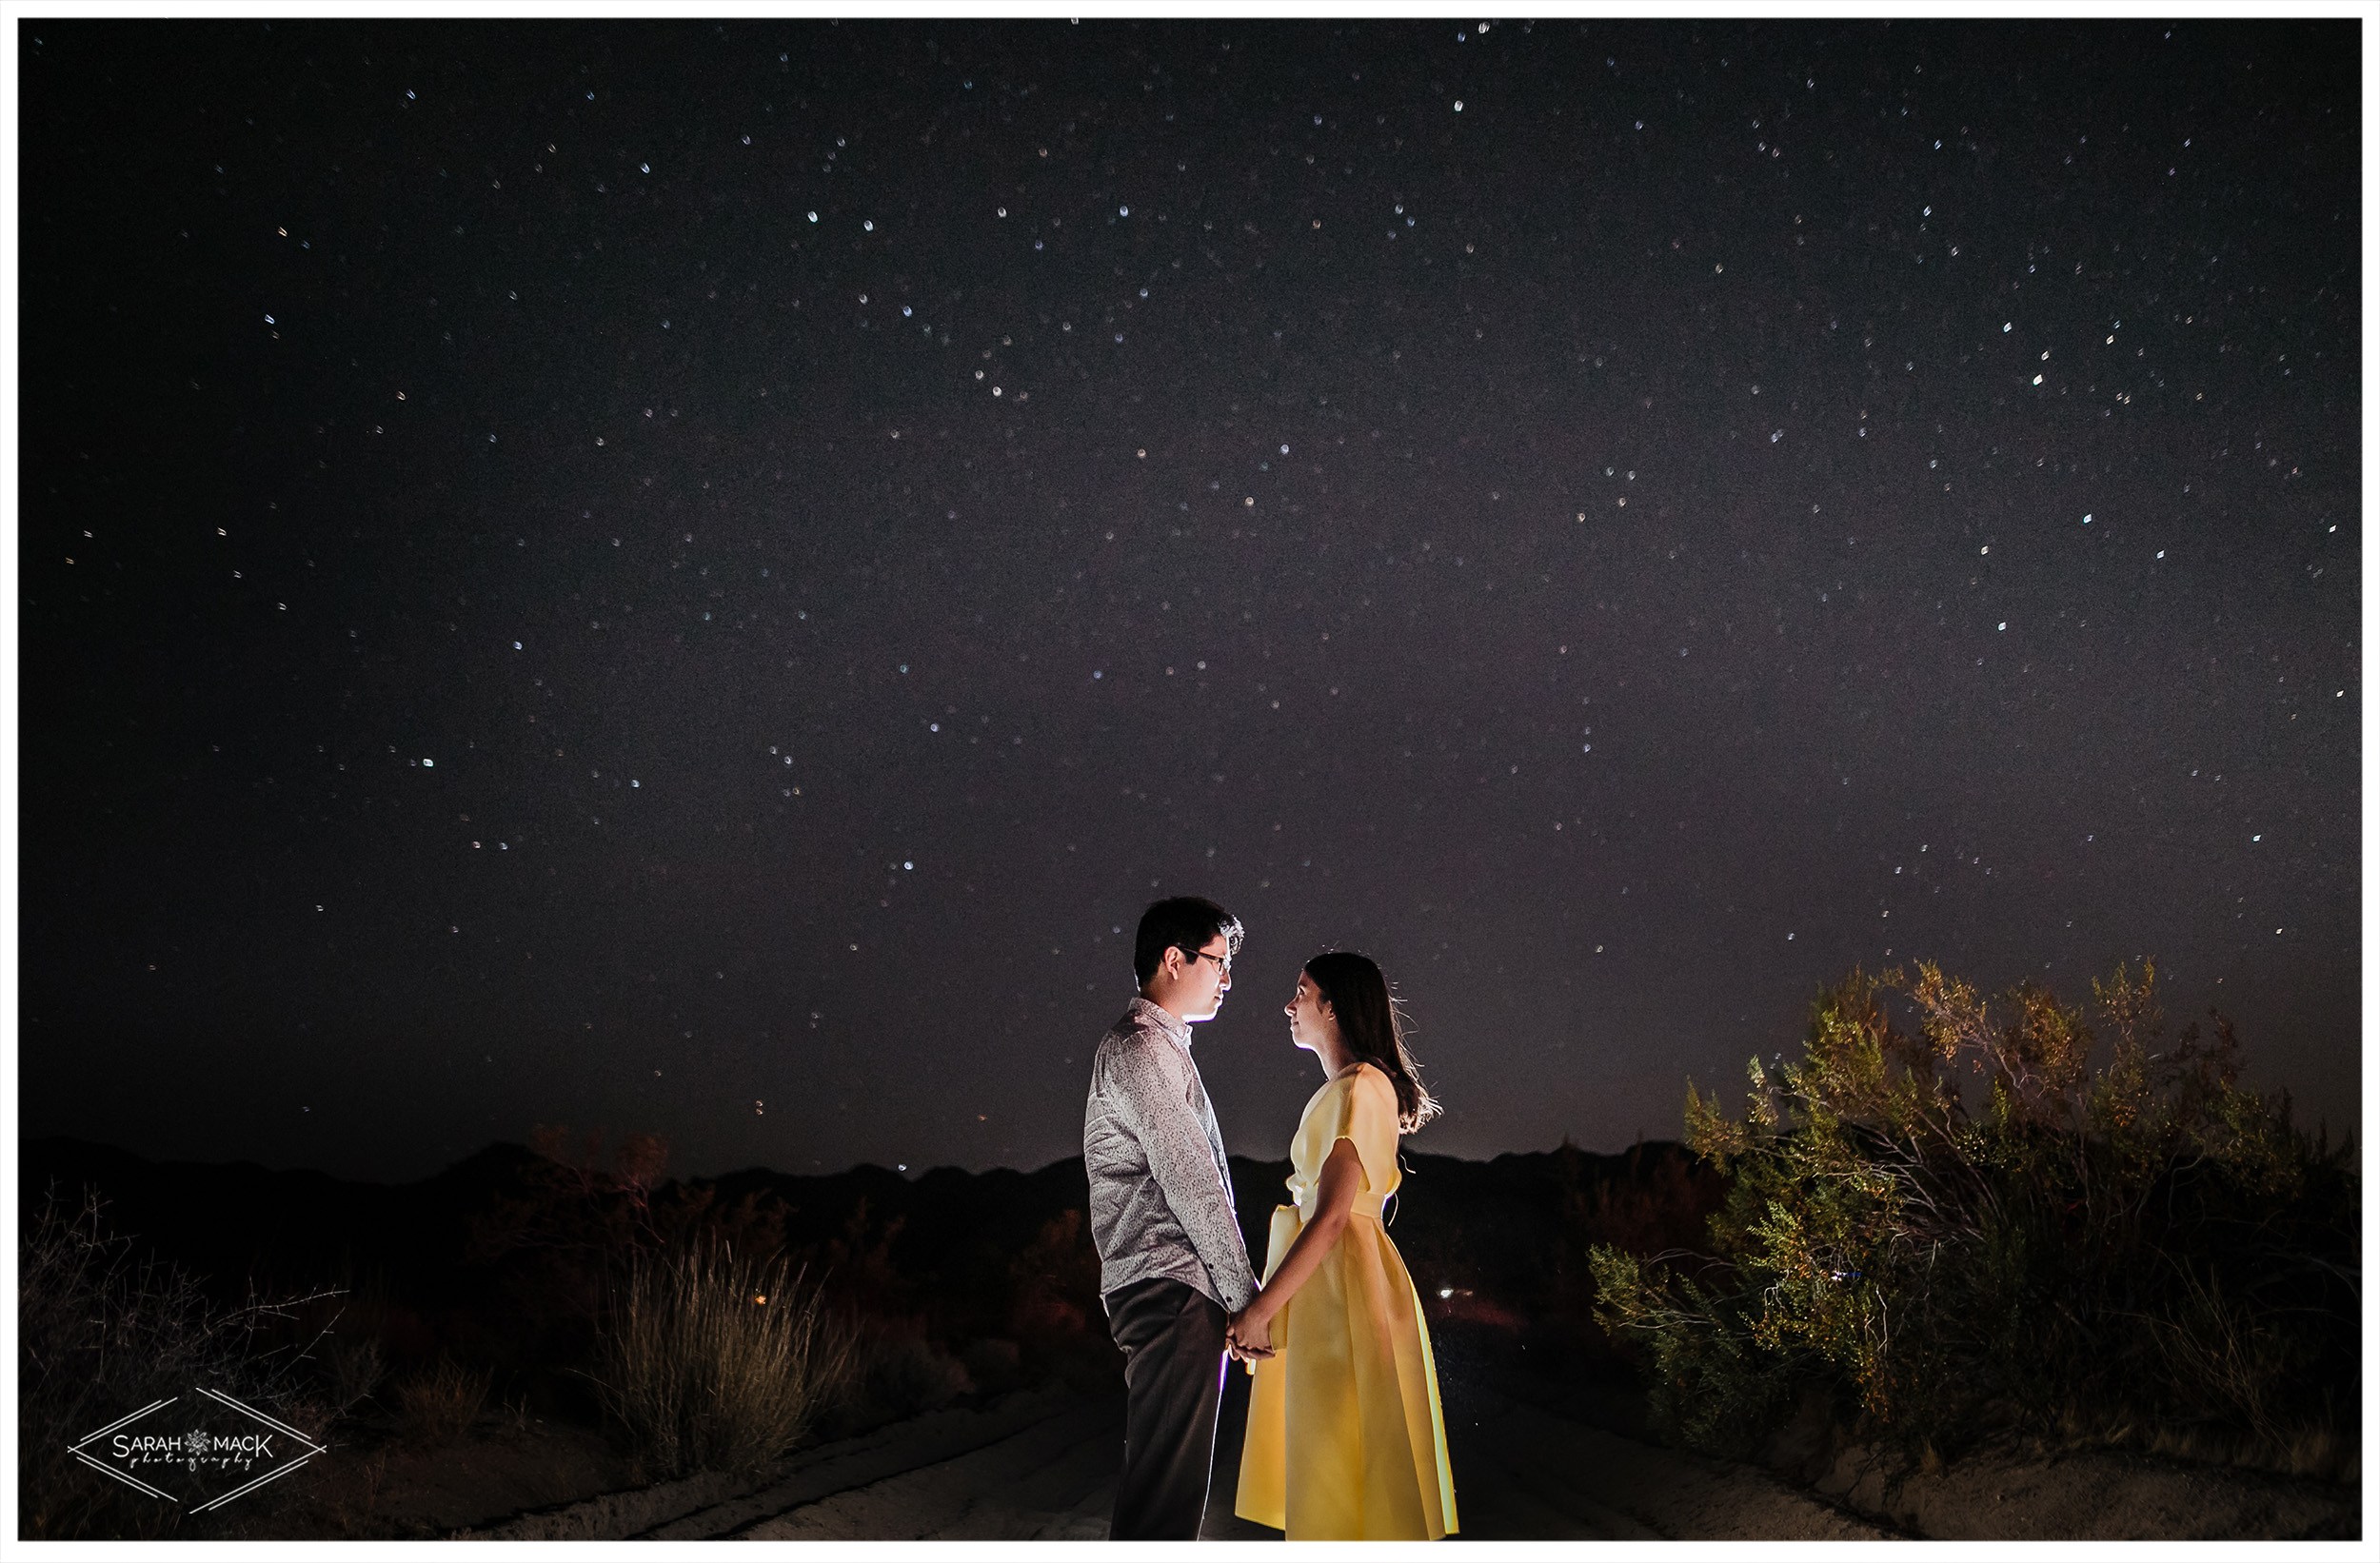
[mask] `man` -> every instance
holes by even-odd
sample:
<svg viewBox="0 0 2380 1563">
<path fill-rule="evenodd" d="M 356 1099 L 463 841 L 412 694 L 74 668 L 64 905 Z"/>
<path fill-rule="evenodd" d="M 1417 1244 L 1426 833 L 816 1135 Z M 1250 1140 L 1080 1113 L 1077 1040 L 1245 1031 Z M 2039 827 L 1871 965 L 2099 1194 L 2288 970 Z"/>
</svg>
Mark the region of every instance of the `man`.
<svg viewBox="0 0 2380 1563">
<path fill-rule="evenodd" d="M 1145 910 L 1137 932 L 1134 967 L 1140 994 L 1097 1046 L 1083 1128 L 1091 1228 L 1101 1264 L 1101 1291 L 1115 1341 L 1127 1356 L 1126 1448 L 1110 1533 L 1115 1539 L 1197 1539 L 1207 1498 L 1230 1316 L 1245 1309 L 1259 1289 L 1237 1221 L 1223 1140 L 1191 1055 L 1191 1025 L 1213 1018 L 1231 985 L 1231 962 L 1243 938 L 1240 922 L 1212 900 L 1192 897 L 1160 900 Z"/>
</svg>

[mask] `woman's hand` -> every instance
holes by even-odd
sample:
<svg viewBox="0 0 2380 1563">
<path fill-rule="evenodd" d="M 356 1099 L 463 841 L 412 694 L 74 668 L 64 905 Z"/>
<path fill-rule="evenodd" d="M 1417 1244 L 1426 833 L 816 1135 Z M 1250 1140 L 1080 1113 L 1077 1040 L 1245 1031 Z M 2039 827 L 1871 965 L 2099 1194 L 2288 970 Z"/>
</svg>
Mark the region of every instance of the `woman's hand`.
<svg viewBox="0 0 2380 1563">
<path fill-rule="evenodd" d="M 1260 1295 L 1259 1299 L 1232 1318 L 1226 1329 L 1226 1341 L 1235 1359 L 1252 1361 L 1275 1355 L 1271 1338 L 1272 1310 L 1265 1308 Z"/>
<path fill-rule="evenodd" d="M 1342 1137 L 1335 1143 L 1318 1180 L 1317 1208 L 1254 1300 L 1227 1325 L 1226 1338 L 1235 1355 L 1245 1361 L 1274 1355 L 1270 1324 L 1317 1269 L 1347 1225 L 1355 1197 L 1366 1181 L 1354 1142 Z"/>
</svg>

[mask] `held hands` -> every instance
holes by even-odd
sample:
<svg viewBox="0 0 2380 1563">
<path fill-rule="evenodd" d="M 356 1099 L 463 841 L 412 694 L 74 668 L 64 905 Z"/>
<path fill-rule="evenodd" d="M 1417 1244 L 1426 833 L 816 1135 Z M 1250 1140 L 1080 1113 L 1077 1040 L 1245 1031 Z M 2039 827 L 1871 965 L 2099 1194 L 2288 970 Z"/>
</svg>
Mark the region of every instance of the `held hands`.
<svg viewBox="0 0 2380 1563">
<path fill-rule="evenodd" d="M 1271 1335 L 1272 1315 L 1260 1298 L 1231 1318 L 1226 1330 L 1226 1343 L 1232 1359 L 1249 1363 L 1275 1355 Z"/>
<path fill-rule="evenodd" d="M 1277 1262 L 1268 1263 L 1266 1276 L 1251 1303 L 1229 1320 L 1225 1337 L 1233 1357 L 1253 1367 L 1253 1362 L 1278 1355 L 1271 1326 L 1339 1241 L 1346 1226 L 1356 1194 L 1364 1180 L 1359 1157 L 1353 1140 L 1342 1136 L 1336 1142 L 1320 1172 L 1314 1213 L 1302 1218 L 1289 1246 Z"/>
</svg>

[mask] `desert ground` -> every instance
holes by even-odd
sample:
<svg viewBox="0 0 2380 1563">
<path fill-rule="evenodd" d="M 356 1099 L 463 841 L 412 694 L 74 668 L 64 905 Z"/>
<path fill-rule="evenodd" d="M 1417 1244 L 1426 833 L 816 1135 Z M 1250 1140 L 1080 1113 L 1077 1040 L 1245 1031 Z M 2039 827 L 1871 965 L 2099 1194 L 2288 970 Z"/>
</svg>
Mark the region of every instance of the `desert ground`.
<svg viewBox="0 0 2380 1563">
<path fill-rule="evenodd" d="M 1845 1450 L 1810 1484 L 1765 1467 L 1705 1458 L 1618 1431 L 1636 1412 L 1624 1395 L 1571 1415 L 1516 1399 L 1469 1375 L 1447 1378 L 1448 1425 L 1463 1540 L 1569 1539 L 1837 1540 L 1872 1539 L 2353 1538 L 2362 1533 L 2355 1489 L 2133 1455 L 2089 1453 L 2054 1458 L 1979 1454 L 1936 1472 L 1893 1475 L 1882 1457 Z M 474 1539 L 1104 1539 L 1121 1448 L 1121 1400 L 1112 1395 L 1048 1384 L 941 1410 L 806 1448 L 754 1477 L 709 1476 L 612 1488 L 491 1513 L 490 1502 L 527 1484 L 599 1486 L 618 1466 L 593 1435 L 544 1439 L 543 1456 L 497 1430 L 476 1445 L 325 1471 L 308 1509 L 344 1511 L 361 1533 Z M 1279 1534 L 1231 1514 L 1245 1385 L 1228 1386 L 1203 1535 L 1213 1539 L 1264 1540 Z M 378 1478 L 378 1503 L 365 1514 L 356 1490 L 368 1474 Z"/>
<path fill-rule="evenodd" d="M 153 1164 L 104 1146 L 54 1140 L 28 1171 L 109 1191 L 116 1228 L 190 1270 L 226 1276 L 387 1275 L 328 1303 L 340 1334 L 310 1338 L 321 1366 L 360 1349 L 376 1375 L 338 1393 L 324 1458 L 219 1516 L 222 1538 L 1104 1537 L 1121 1445 L 1121 1373 L 1099 1314 L 1078 1163 L 979 1177 L 942 1170 L 910 1180 L 878 1168 L 807 1180 L 757 1171 L 645 1192 L 502 1145 L 419 1184 L 389 1188 L 255 1168 Z M 2361 1536 L 2357 1485 L 2135 1453 L 1987 1445 L 1914 1470 L 1825 1430 L 1783 1433 L 1751 1464 L 1668 1448 L 1647 1425 L 1644 1393 L 1582 1317 L 1580 1267 L 1559 1262 L 1597 1239 L 1650 1253 L 1692 1237 L 1712 1199 L 1673 1147 L 1604 1158 L 1565 1150 L 1478 1164 L 1418 1156 L 1398 1241 L 1428 1289 L 1463 1540 L 1597 1538 L 2284 1539 Z M 830 1271 L 860 1316 L 902 1326 L 892 1389 L 875 1375 L 790 1453 L 757 1473 L 654 1481 L 587 1394 L 581 1364 L 600 1258 L 618 1238 L 618 1208 L 685 1208 Z M 406 1415 L 407 1389 L 442 1351 L 489 1367 L 493 1391 L 434 1437 Z M 1228 1374 L 1206 1535 L 1252 1540 L 1277 1534 L 1231 1514 L 1247 1379 Z M 1284 1169 L 1235 1160 L 1242 1210 L 1262 1211 Z"/>
</svg>

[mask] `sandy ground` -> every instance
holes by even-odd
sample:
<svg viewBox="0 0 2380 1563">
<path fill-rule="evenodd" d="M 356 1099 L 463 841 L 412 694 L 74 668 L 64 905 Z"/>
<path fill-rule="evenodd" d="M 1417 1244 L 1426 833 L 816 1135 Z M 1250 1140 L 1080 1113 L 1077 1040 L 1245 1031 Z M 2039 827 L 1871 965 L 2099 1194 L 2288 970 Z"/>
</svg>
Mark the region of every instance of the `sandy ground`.
<svg viewBox="0 0 2380 1563">
<path fill-rule="evenodd" d="M 1121 1437 L 1121 1402 L 1042 1392 L 1015 1395 L 988 1408 L 942 1412 L 792 1457 L 758 1482 L 727 1494 L 711 1477 L 599 1497 L 456 1533 L 457 1538 L 1101 1539 L 1106 1535 Z M 1497 1398 L 1449 1408 L 1449 1432 L 1463 1536 L 1475 1539 L 1656 1537 L 1836 1539 L 1892 1534 L 1788 1487 L 1765 1472 L 1661 1450 Z M 1237 1386 L 1226 1401 L 1204 1535 L 1218 1539 L 1265 1539 L 1279 1534 L 1231 1514 L 1245 1389 Z"/>
<path fill-rule="evenodd" d="M 1840 1456 L 1813 1490 L 1906 1533 L 1938 1539 L 2111 1540 L 2140 1538 L 2242 1539 L 2356 1539 L 2362 1535 L 2357 1489 L 2114 1453 L 2078 1453 L 2047 1460 L 1986 1454 L 1970 1456 L 1940 1472 L 1892 1480 L 1882 1463 L 1855 1452 Z"/>
<path fill-rule="evenodd" d="M 2356 1490 L 2108 1454 L 2033 1461 L 1979 1456 L 1937 1474 L 1889 1482 L 1880 1465 L 1847 1453 L 1812 1487 L 1794 1487 L 1767 1470 L 1668 1450 L 1478 1389 L 1451 1395 L 1446 1412 L 1463 1539 L 1947 1539 L 2356 1537 L 2362 1533 Z M 987 1406 L 946 1410 L 790 1456 L 759 1479 L 706 1476 L 562 1503 L 447 1533 L 459 1539 L 1104 1539 L 1121 1439 L 1121 1402 L 1050 1389 L 1017 1393 Z M 1226 1397 L 1204 1535 L 1216 1539 L 1267 1539 L 1279 1534 L 1230 1514 L 1246 1390 L 1236 1384 Z"/>
</svg>

